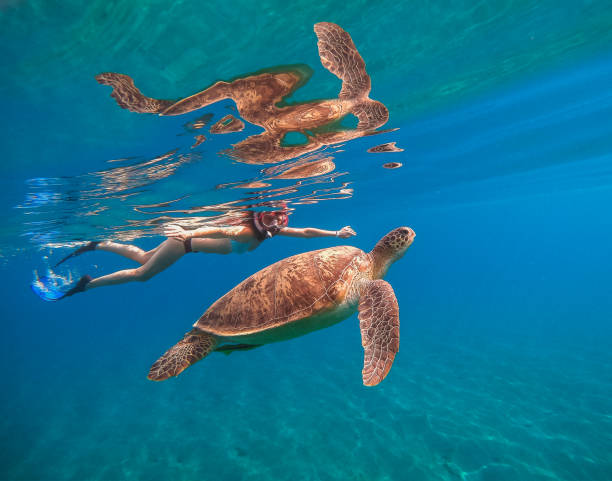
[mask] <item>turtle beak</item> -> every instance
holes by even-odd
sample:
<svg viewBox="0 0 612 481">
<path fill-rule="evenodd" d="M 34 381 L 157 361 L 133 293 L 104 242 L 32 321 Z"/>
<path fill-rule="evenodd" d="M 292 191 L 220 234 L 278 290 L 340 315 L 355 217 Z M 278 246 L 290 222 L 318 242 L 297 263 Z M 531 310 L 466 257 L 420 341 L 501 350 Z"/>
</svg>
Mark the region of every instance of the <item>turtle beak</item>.
<svg viewBox="0 0 612 481">
<path fill-rule="evenodd" d="M 414 231 L 414 230 L 409 227 L 403 227 L 399 229 L 401 233 L 401 234 L 405 235 L 408 242 L 412 242 L 414 239 L 416 235 Z"/>
</svg>

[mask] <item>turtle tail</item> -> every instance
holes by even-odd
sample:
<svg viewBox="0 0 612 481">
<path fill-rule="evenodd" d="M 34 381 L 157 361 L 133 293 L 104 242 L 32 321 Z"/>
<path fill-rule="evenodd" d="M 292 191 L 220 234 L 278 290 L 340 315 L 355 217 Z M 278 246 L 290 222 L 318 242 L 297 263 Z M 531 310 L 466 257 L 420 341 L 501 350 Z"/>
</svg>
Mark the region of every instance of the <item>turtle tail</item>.
<svg viewBox="0 0 612 481">
<path fill-rule="evenodd" d="M 202 331 L 198 328 L 194 328 L 185 334 L 184 338 L 171 348 L 153 364 L 147 377 L 151 380 L 156 381 L 162 381 L 179 374 L 185 369 L 203 358 L 213 351 L 218 342 L 217 337 L 209 333 Z"/>
</svg>

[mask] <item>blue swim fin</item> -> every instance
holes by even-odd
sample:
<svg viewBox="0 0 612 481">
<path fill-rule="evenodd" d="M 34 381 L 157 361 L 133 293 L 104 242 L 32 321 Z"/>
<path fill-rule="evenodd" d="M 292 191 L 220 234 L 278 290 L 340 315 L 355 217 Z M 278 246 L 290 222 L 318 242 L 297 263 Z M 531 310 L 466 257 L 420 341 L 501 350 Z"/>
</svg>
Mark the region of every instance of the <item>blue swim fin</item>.
<svg viewBox="0 0 612 481">
<path fill-rule="evenodd" d="M 56 301 L 85 290 L 85 286 L 91 281 L 91 277 L 88 274 L 79 279 L 79 281 L 70 288 L 66 289 L 67 285 L 66 280 L 60 277 L 48 276 L 37 277 L 31 284 L 32 291 L 45 301 Z"/>
<path fill-rule="evenodd" d="M 61 264 L 70 258 L 78 256 L 86 252 L 95 250 L 100 241 L 91 241 L 75 250 L 66 256 L 54 265 L 54 268 L 58 267 Z"/>
<path fill-rule="evenodd" d="M 47 276 L 38 277 L 31 283 L 31 287 L 32 291 L 36 294 L 42 299 L 46 301 L 56 301 L 60 299 L 64 296 L 64 293 L 57 284 L 55 280 Z"/>
</svg>

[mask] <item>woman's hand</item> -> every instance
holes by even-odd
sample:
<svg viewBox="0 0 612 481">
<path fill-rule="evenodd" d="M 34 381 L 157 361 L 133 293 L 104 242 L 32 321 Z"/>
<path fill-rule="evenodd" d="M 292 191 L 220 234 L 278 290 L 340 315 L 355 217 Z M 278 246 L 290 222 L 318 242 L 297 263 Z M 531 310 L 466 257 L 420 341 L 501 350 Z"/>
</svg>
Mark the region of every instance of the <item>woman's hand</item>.
<svg viewBox="0 0 612 481">
<path fill-rule="evenodd" d="M 342 238 L 348 238 L 356 235 L 356 233 L 350 226 L 346 226 L 337 231 L 336 236 Z"/>
<path fill-rule="evenodd" d="M 180 241 L 184 241 L 191 237 L 190 233 L 178 225 L 174 224 L 165 224 L 163 234 L 169 238 L 176 238 L 180 240 Z"/>
</svg>

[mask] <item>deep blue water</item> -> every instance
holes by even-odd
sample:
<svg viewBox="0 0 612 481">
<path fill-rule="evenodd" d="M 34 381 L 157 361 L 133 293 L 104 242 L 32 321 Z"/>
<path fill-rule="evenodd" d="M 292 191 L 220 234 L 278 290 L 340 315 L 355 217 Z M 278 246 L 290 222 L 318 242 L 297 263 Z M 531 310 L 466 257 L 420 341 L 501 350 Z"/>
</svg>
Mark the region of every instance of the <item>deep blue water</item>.
<svg viewBox="0 0 612 481">
<path fill-rule="evenodd" d="M 0 480 L 220 479 L 224 480 L 295 479 L 332 480 L 603 481 L 612 479 L 612 315 L 610 238 L 612 234 L 612 33 L 609 2 L 432 2 L 410 7 L 389 2 L 342 4 L 297 2 L 292 9 L 275 2 L 116 2 L 66 3 L 0 1 L 0 54 L 6 67 L 0 93 L 5 112 L 1 126 L 3 227 L 0 231 L 0 273 L 3 279 L 1 357 L 4 368 L 0 402 Z M 145 378 L 151 363 L 182 336 L 211 303 L 249 275 L 287 255 L 347 243 L 369 251 L 383 234 L 402 224 L 414 228 L 415 243 L 387 275 L 400 304 L 401 345 L 390 374 L 378 387 L 362 386 L 363 353 L 356 315 L 333 327 L 300 338 L 226 356 L 215 353 L 168 382 L 154 383 Z M 243 132 L 213 136 L 193 150 L 193 135 L 183 125 L 209 112 L 215 121 L 234 110 L 230 100 L 181 117 L 146 116 L 121 110 L 92 76 L 105 70 L 130 74 L 144 93 L 161 98 L 183 98 L 221 79 L 229 79 L 266 67 L 303 63 L 314 69 L 312 79 L 294 94 L 294 101 L 336 97 L 341 83 L 320 65 L 312 24 L 323 20 L 336 22 L 351 34 L 372 79 L 372 97 L 389 107 L 391 131 L 327 147 L 313 154 L 334 159 L 335 170 L 319 176 L 292 180 L 272 178 L 291 164 L 249 165 L 216 153 L 261 130 L 249 124 Z M 231 205 L 238 208 L 284 199 L 289 203 L 291 226 L 312 226 L 334 230 L 350 224 L 359 234 L 350 240 L 273 238 L 248 255 L 188 255 L 150 281 L 96 289 L 53 304 L 41 301 L 28 288 L 35 270 L 41 272 L 85 239 L 117 239 L 150 249 L 163 240 L 156 227 L 169 220 L 200 222 Z M 95 252 L 76 258 L 61 273 L 100 275 L 133 265 L 109 253 Z M 392 141 L 404 152 L 371 154 L 367 148 Z M 271 184 L 265 188 L 231 188 L 254 180 Z M 382 169 L 384 162 L 402 162 L 400 169 Z"/>
</svg>

